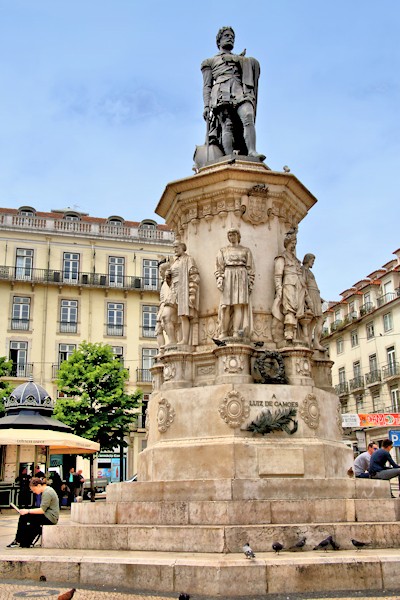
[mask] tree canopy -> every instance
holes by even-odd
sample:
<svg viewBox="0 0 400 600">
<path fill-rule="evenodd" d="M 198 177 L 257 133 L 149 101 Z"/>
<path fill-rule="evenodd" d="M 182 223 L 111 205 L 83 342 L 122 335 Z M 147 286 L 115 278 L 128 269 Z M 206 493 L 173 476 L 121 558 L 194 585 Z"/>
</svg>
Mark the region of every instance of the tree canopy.
<svg viewBox="0 0 400 600">
<path fill-rule="evenodd" d="M 0 417 L 4 416 L 5 412 L 3 399 L 11 394 L 13 387 L 7 382 L 1 379 L 0 380 Z M 0 378 L 6 377 L 6 376 L 10 375 L 12 368 L 12 361 L 7 359 L 6 357 L 0 357 Z"/>
<path fill-rule="evenodd" d="M 101 450 L 110 450 L 121 444 L 127 446 L 122 437 L 129 432 L 129 426 L 136 417 L 136 410 L 141 404 L 142 393 L 139 389 L 132 394 L 127 394 L 125 388 L 129 375 L 128 370 L 124 368 L 120 360 L 114 356 L 111 346 L 99 343 L 82 342 L 76 351 L 65 361 L 60 366 L 57 381 L 58 389 L 70 397 L 58 399 L 55 408 L 54 417 L 71 426 L 75 434 L 100 443 Z"/>
</svg>

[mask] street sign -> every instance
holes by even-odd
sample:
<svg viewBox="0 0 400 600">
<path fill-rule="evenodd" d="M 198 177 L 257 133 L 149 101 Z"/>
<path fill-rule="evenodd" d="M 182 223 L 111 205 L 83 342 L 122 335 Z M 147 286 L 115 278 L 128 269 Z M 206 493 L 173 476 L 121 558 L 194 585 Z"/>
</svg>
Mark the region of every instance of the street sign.
<svg viewBox="0 0 400 600">
<path fill-rule="evenodd" d="M 396 447 L 400 447 L 400 430 L 389 430 L 388 435 L 389 433 L 389 437 L 393 443 L 393 446 Z"/>
</svg>

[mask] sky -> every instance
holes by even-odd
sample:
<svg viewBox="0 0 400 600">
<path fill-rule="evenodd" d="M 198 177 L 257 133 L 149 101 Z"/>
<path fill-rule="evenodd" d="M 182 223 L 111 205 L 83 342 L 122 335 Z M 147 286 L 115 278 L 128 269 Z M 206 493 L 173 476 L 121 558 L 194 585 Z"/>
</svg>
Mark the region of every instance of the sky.
<svg viewBox="0 0 400 600">
<path fill-rule="evenodd" d="M 26 204 L 42 211 L 69 207 L 101 218 L 117 214 L 128 220 L 159 219 L 153 212 L 168 182 L 192 175 L 194 145 L 204 143 L 201 60 L 216 54 L 215 36 L 220 26 L 231 25 L 236 31 L 235 50 L 257 58 L 261 65 L 257 118 L 257 145 L 272 170 L 281 171 L 284 164 L 319 200 L 299 226 L 297 253 L 300 259 L 307 251 L 317 255 L 314 271 L 323 299 L 336 300 L 341 292 L 393 258 L 392 252 L 399 248 L 399 187 L 396 181 L 400 167 L 400 43 L 400 2 L 396 0 L 264 0 L 252 3 L 235 0 L 220 2 L 109 0 L 0 0 L 0 112 L 2 134 L 0 138 L 0 206 L 12 209 Z"/>
</svg>

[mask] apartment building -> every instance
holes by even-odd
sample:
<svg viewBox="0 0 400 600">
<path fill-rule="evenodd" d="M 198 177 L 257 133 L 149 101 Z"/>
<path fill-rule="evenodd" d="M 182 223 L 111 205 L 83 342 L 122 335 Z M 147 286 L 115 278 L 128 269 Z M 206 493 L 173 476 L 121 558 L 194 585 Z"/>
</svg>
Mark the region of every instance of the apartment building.
<svg viewBox="0 0 400 600">
<path fill-rule="evenodd" d="M 149 370 L 157 353 L 155 327 L 159 295 L 158 260 L 172 254 L 173 233 L 151 219 L 133 222 L 114 215 L 107 218 L 98 218 L 70 209 L 40 212 L 27 205 L 17 209 L 0 208 L 0 294 L 2 310 L 0 316 L 0 354 L 13 360 L 12 384 L 17 385 L 28 379 L 30 375 L 55 398 L 59 397 L 55 381 L 60 364 L 67 359 L 83 340 L 110 344 L 115 354 L 129 370 L 129 390 L 142 388 L 145 400 L 136 430 L 132 431 L 126 466 L 127 475 L 135 474 L 137 455 L 145 446 L 145 418 L 146 402 L 151 391 L 151 374 Z M 113 459 L 112 454 L 98 458 L 98 471 L 108 468 Z"/>
<path fill-rule="evenodd" d="M 400 370 L 399 366 L 400 348 L 400 249 L 393 252 L 395 258 L 354 284 L 351 288 L 341 292 L 341 300 L 329 303 L 329 307 L 325 312 L 325 319 L 322 342 L 328 349 L 330 358 L 334 361 L 332 374 L 334 387 L 341 401 L 343 413 L 378 413 L 383 412 L 400 413 Z M 365 442 L 387 438 L 388 428 L 365 429 Z"/>
</svg>

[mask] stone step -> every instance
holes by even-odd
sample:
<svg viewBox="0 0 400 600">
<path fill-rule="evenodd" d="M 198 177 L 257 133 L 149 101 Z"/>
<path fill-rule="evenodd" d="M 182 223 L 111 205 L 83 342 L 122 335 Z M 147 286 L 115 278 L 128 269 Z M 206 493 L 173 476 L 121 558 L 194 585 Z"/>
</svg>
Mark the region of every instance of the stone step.
<svg viewBox="0 0 400 600">
<path fill-rule="evenodd" d="M 390 498 L 390 486 L 388 481 L 352 478 L 322 479 L 306 479 L 299 477 L 269 477 L 254 479 L 241 479 L 157 481 L 145 482 L 147 481 L 114 483 L 107 486 L 107 500 L 112 502 L 125 501 L 147 502 L 168 501 L 178 501 L 271 500 L 300 500 L 361 498 Z"/>
<path fill-rule="evenodd" d="M 0 580 L 38 580 L 43 575 L 49 583 L 58 582 L 67 583 L 79 589 L 80 585 L 104 585 L 127 589 L 132 593 L 139 591 L 178 595 L 182 591 L 195 595 L 212 597 L 265 596 L 269 594 L 290 594 L 313 592 L 391 590 L 399 590 L 399 576 L 400 550 L 379 549 L 356 551 L 282 553 L 278 555 L 259 553 L 253 560 L 246 560 L 242 554 L 215 555 L 211 554 L 189 554 L 153 552 L 93 551 L 49 550 L 35 549 L 2 550 L 0 554 Z"/>
<path fill-rule="evenodd" d="M 161 552 L 237 553 L 241 551 L 244 544 L 248 541 L 255 552 L 272 552 L 272 543 L 278 541 L 287 548 L 293 545 L 303 536 L 307 537 L 306 550 L 311 549 L 330 534 L 343 551 L 352 548 L 351 538 L 371 543 L 376 548 L 398 548 L 400 536 L 400 521 L 383 523 L 365 522 L 341 523 L 305 523 L 276 525 L 272 524 L 258 525 L 219 526 L 117 525 L 89 525 L 64 522 L 56 526 L 44 526 L 43 531 L 43 548 L 89 550 L 123 550 Z"/>
<path fill-rule="evenodd" d="M 73 504 L 71 508 L 72 521 L 84 524 L 93 524 L 180 525 L 244 525 L 267 524 L 295 524 L 301 519 L 302 523 L 353 522 L 371 521 L 376 522 L 388 522 L 400 520 L 400 499 L 385 498 L 387 499 L 338 499 L 292 500 L 198 501 L 129 502 L 81 503 Z"/>
</svg>

